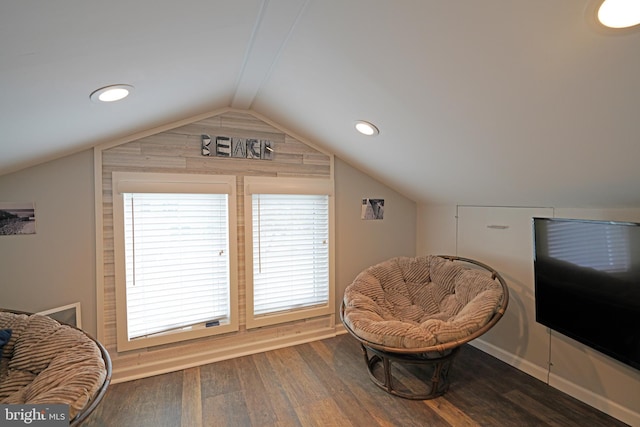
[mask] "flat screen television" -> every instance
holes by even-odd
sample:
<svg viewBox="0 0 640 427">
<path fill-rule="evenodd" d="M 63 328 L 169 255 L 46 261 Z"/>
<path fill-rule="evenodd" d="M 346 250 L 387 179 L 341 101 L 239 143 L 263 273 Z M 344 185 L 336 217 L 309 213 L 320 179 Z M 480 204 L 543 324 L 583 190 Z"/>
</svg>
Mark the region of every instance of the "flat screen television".
<svg viewBox="0 0 640 427">
<path fill-rule="evenodd" d="M 640 369 L 640 224 L 636 223 L 579 220 L 551 218 L 533 218 L 534 244 L 535 310 L 537 322 L 595 349 L 636 369 Z"/>
</svg>

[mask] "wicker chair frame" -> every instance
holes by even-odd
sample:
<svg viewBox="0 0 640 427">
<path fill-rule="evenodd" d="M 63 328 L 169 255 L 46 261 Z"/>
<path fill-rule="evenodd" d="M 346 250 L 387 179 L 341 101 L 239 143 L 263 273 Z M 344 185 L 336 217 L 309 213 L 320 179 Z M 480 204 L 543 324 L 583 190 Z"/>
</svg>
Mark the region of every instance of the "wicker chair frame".
<svg viewBox="0 0 640 427">
<path fill-rule="evenodd" d="M 501 304 L 496 310 L 490 320 L 481 328 L 463 339 L 456 340 L 427 347 L 415 348 L 400 348 L 390 347 L 371 342 L 358 336 L 348 325 L 344 319 L 344 299 L 341 305 L 340 314 L 341 321 L 349 333 L 359 341 L 370 378 L 380 388 L 393 395 L 412 400 L 427 400 L 441 396 L 448 391 L 450 384 L 448 374 L 454 360 L 462 345 L 482 335 L 491 329 L 502 317 L 507 309 L 509 298 L 508 286 L 500 274 L 488 265 L 473 259 L 447 255 L 437 255 L 452 262 L 459 262 L 475 265 L 491 273 L 491 278 L 499 282 L 503 290 L 503 298 Z M 401 389 L 395 386 L 399 382 L 394 378 L 392 366 L 393 362 L 402 365 L 420 365 L 430 378 L 422 380 L 426 386 L 426 391 L 419 391 L 408 389 Z"/>
</svg>

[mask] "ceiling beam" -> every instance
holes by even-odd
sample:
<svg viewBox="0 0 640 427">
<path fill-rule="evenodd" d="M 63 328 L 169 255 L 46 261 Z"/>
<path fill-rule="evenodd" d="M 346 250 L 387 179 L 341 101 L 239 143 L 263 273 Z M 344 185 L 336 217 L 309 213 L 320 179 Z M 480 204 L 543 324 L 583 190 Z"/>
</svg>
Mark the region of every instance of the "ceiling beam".
<svg viewBox="0 0 640 427">
<path fill-rule="evenodd" d="M 238 78 L 231 107 L 241 109 L 250 109 L 254 100 L 264 83 L 268 78 L 296 25 L 310 0 L 280 0 L 272 2 L 268 0 L 263 0 L 256 22 L 249 41 L 242 66 Z"/>
</svg>

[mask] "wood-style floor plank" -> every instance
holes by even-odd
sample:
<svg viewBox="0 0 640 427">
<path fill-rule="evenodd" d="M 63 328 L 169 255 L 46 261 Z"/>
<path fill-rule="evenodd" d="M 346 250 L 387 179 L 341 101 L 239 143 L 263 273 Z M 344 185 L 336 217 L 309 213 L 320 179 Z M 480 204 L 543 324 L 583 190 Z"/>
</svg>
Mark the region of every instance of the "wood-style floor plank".
<svg viewBox="0 0 640 427">
<path fill-rule="evenodd" d="M 348 419 L 351 420 L 347 425 L 358 427 L 368 427 L 377 423 L 374 417 L 368 413 L 363 413 L 359 410 L 360 402 L 352 392 L 350 386 L 341 378 L 327 361 L 330 357 L 331 352 L 321 341 L 308 346 L 298 346 L 297 348 L 302 357 L 312 370 L 316 372 L 326 372 L 329 374 L 319 376 L 319 380 L 324 387 L 333 398 L 336 406 L 335 411 L 338 411 Z M 335 396 L 341 397 L 335 400 Z"/>
<path fill-rule="evenodd" d="M 327 390 L 321 383 L 317 375 L 301 357 L 299 353 L 295 347 L 281 349 L 276 352 L 268 352 L 267 357 L 271 366 L 276 374 L 281 385 L 293 407 L 296 408 L 311 404 L 323 399 L 332 397 Z"/>
<path fill-rule="evenodd" d="M 314 427 L 337 426 L 351 427 L 354 425 L 346 415 L 341 410 L 337 404 L 337 400 L 332 398 L 327 398 L 312 402 L 296 408 L 296 413 L 302 425 L 306 427 Z"/>
<path fill-rule="evenodd" d="M 100 405 L 85 422 L 83 426 L 102 426 L 106 427 L 125 426 L 148 427 L 171 426 L 181 426 L 183 371 L 162 375 L 128 382 L 110 386 L 106 395 Z"/>
<path fill-rule="evenodd" d="M 450 371 L 450 389 L 443 397 L 426 401 L 414 401 L 392 396 L 373 384 L 369 378 L 359 344 L 350 335 L 342 335 L 334 338 L 215 363 L 172 373 L 110 386 L 103 401 L 85 423 L 85 427 L 225 427 L 262 427 L 269 426 L 284 427 L 331 426 L 345 427 L 438 426 L 446 427 L 485 426 L 625 426 L 621 422 L 468 345 L 463 346 Z M 400 369 L 399 373 L 406 376 L 406 385 L 416 384 L 408 375 L 411 370 Z"/>
<path fill-rule="evenodd" d="M 202 405 L 201 382 L 201 375 L 199 367 L 183 370 L 182 404 L 181 411 L 181 425 L 187 425 L 195 427 L 200 427 L 203 425 L 202 418 Z"/>
<path fill-rule="evenodd" d="M 479 425 L 468 415 L 448 401 L 446 395 L 439 398 L 424 401 L 424 403 L 443 419 L 451 425 L 458 427 L 478 427 Z"/>
<path fill-rule="evenodd" d="M 261 410 L 267 412 L 261 416 L 266 417 L 275 418 L 276 422 L 272 425 L 283 426 L 299 426 L 301 425 L 298 419 L 293 406 L 286 393 L 282 383 L 270 363 L 266 352 L 249 356 L 255 366 L 258 374 L 265 388 L 257 393 L 264 393 L 263 397 L 269 404 L 268 408 L 261 408 Z M 266 425 L 258 423 L 253 425 Z M 252 412 L 256 409 L 252 407 Z"/>
<path fill-rule="evenodd" d="M 244 397 L 247 407 L 252 408 L 248 413 L 251 425 L 274 425 L 278 424 L 278 411 L 272 406 L 271 391 L 271 387 L 267 387 L 264 382 L 256 365 L 253 357 L 246 357 L 242 362 L 237 364 L 237 369 L 241 369 L 242 374 L 239 376 Z"/>
</svg>

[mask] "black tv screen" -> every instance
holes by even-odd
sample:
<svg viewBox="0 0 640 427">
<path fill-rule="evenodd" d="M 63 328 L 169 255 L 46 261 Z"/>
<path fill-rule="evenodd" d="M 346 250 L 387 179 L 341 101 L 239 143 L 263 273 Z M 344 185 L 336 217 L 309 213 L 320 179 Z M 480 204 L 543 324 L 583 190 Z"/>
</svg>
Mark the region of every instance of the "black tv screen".
<svg viewBox="0 0 640 427">
<path fill-rule="evenodd" d="M 640 369 L 640 224 L 631 223 L 578 220 L 551 218 L 533 218 L 534 236 L 535 308 L 537 322 L 591 347 L 636 369 Z"/>
</svg>

